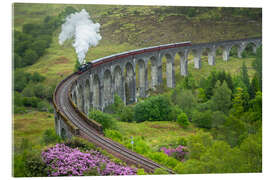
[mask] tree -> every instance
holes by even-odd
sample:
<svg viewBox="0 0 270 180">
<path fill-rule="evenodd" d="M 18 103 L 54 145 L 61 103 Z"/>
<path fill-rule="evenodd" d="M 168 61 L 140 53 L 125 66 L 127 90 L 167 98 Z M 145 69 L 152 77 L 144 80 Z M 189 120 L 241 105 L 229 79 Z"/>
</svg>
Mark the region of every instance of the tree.
<svg viewBox="0 0 270 180">
<path fill-rule="evenodd" d="M 190 90 L 181 89 L 176 88 L 173 92 L 172 97 L 171 95 L 172 102 L 180 107 L 187 115 L 189 118 L 191 115 L 192 111 L 196 104 L 196 99 L 192 93 L 192 91 Z"/>
<path fill-rule="evenodd" d="M 172 112 L 172 107 L 168 98 L 165 96 L 157 95 L 159 96 L 153 96 L 147 99 L 136 104 L 134 108 L 134 118 L 136 122 L 151 121 L 169 121 L 174 119 L 169 119 L 171 116 L 168 115 Z"/>
<path fill-rule="evenodd" d="M 262 46 L 261 46 L 257 49 L 256 54 L 256 58 L 253 62 L 252 64 L 254 69 L 255 69 L 257 78 L 258 78 L 259 90 L 262 91 Z"/>
<path fill-rule="evenodd" d="M 261 133 L 257 133 L 255 134 L 250 135 L 240 144 L 241 156 L 240 155 L 239 159 L 241 158 L 242 163 L 241 170 L 243 172 L 262 172 L 262 135 Z"/>
<path fill-rule="evenodd" d="M 188 118 L 186 114 L 184 112 L 180 114 L 177 116 L 177 123 L 184 128 L 187 128 L 189 124 Z"/>
<path fill-rule="evenodd" d="M 203 88 L 198 88 L 197 92 L 198 90 L 197 95 L 197 99 L 199 103 L 202 103 L 207 101 L 207 98 L 205 92 Z"/>
<path fill-rule="evenodd" d="M 225 122 L 227 117 L 222 111 L 216 111 L 212 113 L 212 127 L 214 128 L 218 128 L 222 126 Z"/>
<path fill-rule="evenodd" d="M 250 83 L 249 79 L 248 72 L 247 68 L 245 64 L 245 62 L 244 60 L 241 68 L 241 78 L 247 89 L 249 94 L 253 93 L 251 91 Z"/>
<path fill-rule="evenodd" d="M 216 89 L 214 90 L 214 94 L 212 98 L 211 97 L 212 103 L 212 109 L 216 111 L 221 111 L 225 113 L 227 113 L 229 110 L 231 106 L 231 91 L 228 87 L 226 81 L 223 82 L 221 86 L 220 81 L 217 81 L 216 85 Z"/>
<path fill-rule="evenodd" d="M 202 112 L 200 112 L 196 110 L 194 112 L 193 110 L 192 117 L 192 122 L 197 126 L 203 128 L 210 129 L 212 126 L 212 120 L 213 122 L 212 116 L 212 112 L 209 110 Z"/>
<path fill-rule="evenodd" d="M 41 82 L 45 80 L 45 77 L 38 73 L 39 72 L 34 72 L 32 76 L 31 75 L 31 80 L 34 82 Z"/>
<path fill-rule="evenodd" d="M 38 57 L 37 53 L 33 50 L 31 49 L 27 49 L 24 54 L 24 55 L 23 59 L 26 65 L 31 65 L 35 63 L 37 61 Z"/>
<path fill-rule="evenodd" d="M 16 53 L 14 53 L 14 68 L 24 67 L 23 66 L 23 62 L 21 57 Z"/>
<path fill-rule="evenodd" d="M 44 52 L 47 47 L 47 41 L 40 39 L 39 39 L 35 41 L 31 44 L 30 48 L 36 52 L 38 56 L 39 57 L 41 57 L 42 56 Z"/>
<path fill-rule="evenodd" d="M 231 112 L 234 116 L 239 117 L 241 116 L 244 111 L 244 101 L 243 96 L 244 98 L 243 90 L 242 88 L 238 88 L 237 87 L 236 92 L 234 95 L 233 102 L 233 106 L 231 110 Z"/>
</svg>

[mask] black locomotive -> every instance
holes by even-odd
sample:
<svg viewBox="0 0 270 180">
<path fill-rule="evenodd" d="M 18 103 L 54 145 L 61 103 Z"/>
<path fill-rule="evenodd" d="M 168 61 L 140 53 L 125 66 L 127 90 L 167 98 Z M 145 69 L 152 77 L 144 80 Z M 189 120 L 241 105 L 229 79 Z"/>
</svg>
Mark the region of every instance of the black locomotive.
<svg viewBox="0 0 270 180">
<path fill-rule="evenodd" d="M 87 62 L 87 63 L 81 65 L 78 69 L 78 74 L 80 74 L 86 71 L 92 67 L 92 63 L 91 62 Z"/>
</svg>

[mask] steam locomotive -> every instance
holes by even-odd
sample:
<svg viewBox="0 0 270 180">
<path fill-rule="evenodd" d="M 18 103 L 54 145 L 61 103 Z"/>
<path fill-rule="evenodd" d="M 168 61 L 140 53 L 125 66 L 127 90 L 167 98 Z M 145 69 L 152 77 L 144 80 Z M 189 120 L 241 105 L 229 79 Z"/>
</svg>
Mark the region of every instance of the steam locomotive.
<svg viewBox="0 0 270 180">
<path fill-rule="evenodd" d="M 86 62 L 88 63 L 82 64 L 80 67 L 79 65 L 78 72 L 76 73 L 80 74 L 86 71 L 92 67 L 92 63 L 90 62 Z"/>
<path fill-rule="evenodd" d="M 78 69 L 78 74 L 80 74 L 92 68 L 108 62 L 123 58 L 130 56 L 132 56 L 149 52 L 159 51 L 161 50 L 173 48 L 186 46 L 190 46 L 192 45 L 190 41 L 186 41 L 188 42 L 185 42 L 169 44 L 158 46 L 146 48 L 135 50 L 130 51 L 113 55 L 102 58 L 95 60 L 86 63 L 81 65 Z"/>
</svg>

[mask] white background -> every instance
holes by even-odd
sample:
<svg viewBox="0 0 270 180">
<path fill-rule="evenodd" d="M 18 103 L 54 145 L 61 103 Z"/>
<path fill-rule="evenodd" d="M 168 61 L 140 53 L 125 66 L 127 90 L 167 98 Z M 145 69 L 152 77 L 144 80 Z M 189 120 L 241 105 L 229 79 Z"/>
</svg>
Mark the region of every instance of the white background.
<svg viewBox="0 0 270 180">
<path fill-rule="evenodd" d="M 12 173 L 12 153 L 12 124 L 11 101 L 11 88 L 12 83 L 11 68 L 12 56 L 11 52 L 12 42 L 12 33 L 11 29 L 12 25 L 12 3 L 15 2 L 38 3 L 54 3 L 77 4 L 111 4 L 134 5 L 168 5 L 191 6 L 210 6 L 217 7 L 215 6 L 232 7 L 263 7 L 263 173 L 235 174 L 210 174 L 188 175 L 173 175 L 159 176 L 155 175 L 149 176 L 130 176 L 90 177 L 74 177 L 68 178 L 69 180 L 78 179 L 107 179 L 111 180 L 122 179 L 137 179 L 139 178 L 144 180 L 155 179 L 182 179 L 186 180 L 191 179 L 224 180 L 231 179 L 243 179 L 247 180 L 252 179 L 270 179 L 270 168 L 269 164 L 270 160 L 269 135 L 270 129 L 269 120 L 269 112 L 270 108 L 269 99 L 269 86 L 270 82 L 269 65 L 270 57 L 268 52 L 270 51 L 269 46 L 269 38 L 270 28 L 269 30 L 270 7 L 267 0 L 223 0 L 221 3 L 221 0 L 165 0 L 162 1 L 154 0 L 78 0 L 16 0 L 18 1 L 11 0 L 2 0 L 0 6 L 1 19 L 0 34 L 1 35 L 0 42 L 1 47 L 0 50 L 1 75 L 0 90 L 0 108 L 1 112 L 0 121 L 0 134 L 1 132 L 0 141 L 0 178 L 4 180 L 7 179 L 13 179 L 11 175 Z M 66 179 L 66 177 L 60 178 L 48 178 L 51 179 Z M 43 178 L 34 178 L 37 179 L 45 179 Z"/>
</svg>

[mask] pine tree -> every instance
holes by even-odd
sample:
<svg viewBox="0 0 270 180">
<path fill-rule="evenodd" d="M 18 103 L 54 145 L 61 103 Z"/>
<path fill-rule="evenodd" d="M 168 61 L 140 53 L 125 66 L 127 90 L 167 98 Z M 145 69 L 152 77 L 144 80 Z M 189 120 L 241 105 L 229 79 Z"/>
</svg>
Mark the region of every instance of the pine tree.
<svg viewBox="0 0 270 180">
<path fill-rule="evenodd" d="M 216 89 L 214 90 L 214 94 L 211 100 L 212 100 L 212 108 L 213 110 L 217 110 L 221 111 L 225 113 L 229 112 L 228 111 L 231 106 L 231 96 L 232 92 L 231 91 L 228 87 L 226 81 L 223 82 L 221 86 L 220 80 L 219 82 L 218 80 L 216 84 Z"/>
</svg>

